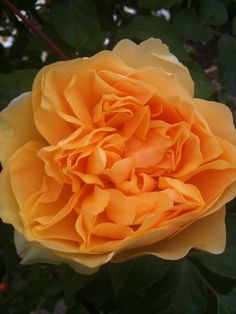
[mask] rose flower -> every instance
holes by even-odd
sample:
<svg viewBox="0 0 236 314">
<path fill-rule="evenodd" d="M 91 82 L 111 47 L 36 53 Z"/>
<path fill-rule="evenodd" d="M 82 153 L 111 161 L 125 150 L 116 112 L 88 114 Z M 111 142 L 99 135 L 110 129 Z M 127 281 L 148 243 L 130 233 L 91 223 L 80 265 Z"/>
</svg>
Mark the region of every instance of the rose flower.
<svg viewBox="0 0 236 314">
<path fill-rule="evenodd" d="M 66 263 L 79 272 L 92 273 L 107 261 L 120 262 L 139 255 L 150 254 L 167 259 L 177 259 L 185 256 L 192 247 L 215 253 L 223 252 L 225 244 L 225 204 L 235 196 L 236 186 L 236 135 L 230 110 L 223 104 L 194 98 L 194 85 L 188 71 L 160 40 L 151 39 L 137 45 L 128 40 L 121 40 L 112 51 L 103 51 L 92 57 L 54 63 L 43 68 L 35 78 L 32 91 L 15 98 L 0 115 L 0 157 L 2 168 L 0 179 L 0 216 L 3 221 L 14 226 L 16 247 L 25 264 L 35 262 Z"/>
</svg>

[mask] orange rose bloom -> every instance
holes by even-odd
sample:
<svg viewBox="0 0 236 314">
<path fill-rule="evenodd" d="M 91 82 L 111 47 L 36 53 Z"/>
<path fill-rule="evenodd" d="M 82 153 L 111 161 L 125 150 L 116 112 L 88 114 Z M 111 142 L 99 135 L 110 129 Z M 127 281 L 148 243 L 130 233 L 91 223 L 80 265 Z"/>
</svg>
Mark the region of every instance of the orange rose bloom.
<svg viewBox="0 0 236 314">
<path fill-rule="evenodd" d="M 12 224 L 16 230 L 15 243 L 24 263 L 36 262 L 67 263 L 80 272 L 94 272 L 101 265 L 109 261 L 119 262 L 138 255 L 151 254 L 168 259 L 182 258 L 193 247 L 216 253 L 222 252 L 225 245 L 224 205 L 236 195 L 236 135 L 230 110 L 222 104 L 194 98 L 192 81 L 188 71 L 169 51 L 167 47 L 158 40 L 151 39 L 137 45 L 128 40 L 120 41 L 112 51 L 103 51 L 92 57 L 60 62 L 44 67 L 35 78 L 32 92 L 24 94 L 14 100 L 0 115 L 0 158 L 3 169 L 0 176 L 0 216 L 4 222 Z"/>
</svg>

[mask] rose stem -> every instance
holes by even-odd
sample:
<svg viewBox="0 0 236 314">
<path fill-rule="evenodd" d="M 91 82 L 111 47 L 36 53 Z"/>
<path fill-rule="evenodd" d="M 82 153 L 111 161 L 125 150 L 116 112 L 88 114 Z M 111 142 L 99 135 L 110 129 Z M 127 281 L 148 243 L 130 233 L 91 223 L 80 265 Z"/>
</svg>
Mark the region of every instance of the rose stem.
<svg viewBox="0 0 236 314">
<path fill-rule="evenodd" d="M 8 0 L 2 0 L 3 3 L 5 7 L 7 7 L 10 11 L 21 19 L 25 25 L 26 25 L 39 37 L 58 55 L 64 60 L 68 60 L 69 59 L 59 47 L 50 40 L 52 39 L 49 38 L 42 32 L 27 18 Z"/>
</svg>

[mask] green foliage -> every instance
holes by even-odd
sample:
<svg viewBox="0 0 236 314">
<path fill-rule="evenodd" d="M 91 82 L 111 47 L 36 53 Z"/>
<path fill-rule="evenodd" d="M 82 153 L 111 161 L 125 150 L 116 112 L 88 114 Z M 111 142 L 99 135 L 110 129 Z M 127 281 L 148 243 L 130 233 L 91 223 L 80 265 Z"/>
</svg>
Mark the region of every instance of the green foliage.
<svg viewBox="0 0 236 314">
<path fill-rule="evenodd" d="M 160 1 L 152 0 L 139 0 L 138 3 L 139 4 L 141 8 L 152 10 L 159 10 L 163 8 L 168 8 L 178 3 L 180 3 L 183 1 L 181 0 L 158 0 Z"/>
<path fill-rule="evenodd" d="M 236 227 L 235 202 L 232 202 L 227 214 L 227 246 L 224 254 L 214 255 L 194 250 L 185 258 L 179 261 L 167 261 L 151 256 L 145 256 L 119 264 L 109 264 L 102 267 L 98 273 L 88 276 L 77 274 L 66 266 L 39 265 L 21 266 L 13 244 L 13 231 L 11 227 L 0 224 L 1 235 L 0 240 L 0 280 L 8 285 L 8 290 L 0 292 L 0 313 L 6 314 L 37 313 L 100 314 L 140 314 L 144 313 L 179 314 L 215 314 L 236 313 Z M 52 0 L 35 8 L 35 1 L 15 0 L 13 2 L 18 9 L 26 11 L 29 19 L 55 44 L 70 58 L 89 56 L 103 49 L 111 49 L 120 38 L 129 38 L 137 42 L 152 37 L 158 37 L 168 45 L 170 49 L 189 69 L 195 84 L 195 97 L 224 101 L 236 113 L 236 0 L 230 0 L 106 0 Z M 3 39 L 0 44 L 0 109 L 4 108 L 13 98 L 26 91 L 30 91 L 35 74 L 43 65 L 61 60 L 61 57 L 17 19 L 6 7 L 0 1 L 0 36 L 12 36 L 14 42 L 9 47 L 3 48 Z M 169 21 L 163 15 L 163 11 L 156 12 L 164 7 L 170 15 Z"/>
<path fill-rule="evenodd" d="M 228 14 L 226 9 L 223 3 L 219 0 L 212 0 L 204 1 L 206 0 L 202 0 L 200 1 L 200 5 L 199 16 L 201 25 L 205 25 L 220 26 L 226 23 L 228 18 Z"/>
<path fill-rule="evenodd" d="M 154 16 L 135 16 L 127 26 L 121 28 L 118 33 L 119 38 L 129 38 L 133 39 L 144 40 L 151 37 L 159 38 L 169 46 L 169 47 L 175 54 L 177 56 L 183 60 L 188 60 L 188 56 L 183 49 L 180 39 L 174 29 L 172 25 L 160 17 Z"/>
<path fill-rule="evenodd" d="M 232 36 L 228 34 L 224 34 L 221 38 L 218 45 L 219 70 L 219 79 L 222 84 L 225 88 L 228 93 L 234 96 L 236 96 L 236 64 L 235 60 L 236 52 L 236 39 Z"/>
<path fill-rule="evenodd" d="M 229 314 L 236 313 L 236 296 L 233 296 L 221 295 L 217 297 L 217 303 L 218 307 L 217 314 Z"/>
<path fill-rule="evenodd" d="M 75 0 L 68 3 L 65 1 L 59 1 L 55 0 L 57 1 L 52 1 L 51 9 L 51 13 L 50 17 L 54 28 L 55 33 L 63 40 L 77 50 L 78 50 L 82 47 L 90 48 L 92 46 L 93 49 L 99 49 L 102 45 L 105 38 L 105 35 L 101 28 L 100 22 L 98 18 L 97 9 L 94 0 Z M 61 21 L 63 16 L 63 22 Z"/>
<path fill-rule="evenodd" d="M 0 73 L 0 109 L 2 109 L 7 106 L 10 101 L 15 97 L 23 93 L 31 90 L 32 88 L 32 83 L 35 76 L 37 72 L 37 70 L 31 69 L 22 69 L 9 73 Z"/>
<path fill-rule="evenodd" d="M 203 69 L 196 63 L 186 61 L 186 62 L 183 63 L 186 65 L 189 70 L 191 74 L 191 76 L 195 83 L 195 97 L 199 98 L 210 99 L 214 92 L 214 89 L 209 79 Z"/>
<path fill-rule="evenodd" d="M 209 40 L 212 38 L 212 34 L 209 28 L 204 27 L 201 25 L 199 17 L 195 8 L 187 8 L 182 10 L 174 17 L 174 25 L 178 33 L 185 38 L 196 42 L 201 41 Z"/>
</svg>

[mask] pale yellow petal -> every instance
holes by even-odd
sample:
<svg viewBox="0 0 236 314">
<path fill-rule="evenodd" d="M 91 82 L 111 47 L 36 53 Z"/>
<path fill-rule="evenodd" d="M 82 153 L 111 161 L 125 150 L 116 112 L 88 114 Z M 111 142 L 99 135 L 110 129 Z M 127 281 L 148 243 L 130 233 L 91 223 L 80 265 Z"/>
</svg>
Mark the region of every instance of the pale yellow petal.
<svg viewBox="0 0 236 314">
<path fill-rule="evenodd" d="M 20 217 L 19 214 L 20 209 L 18 204 L 12 191 L 10 180 L 9 171 L 8 166 L 5 166 L 1 172 L 0 175 L 0 216 L 3 221 L 3 222 L 8 223 L 13 225 L 15 229 L 22 232 L 23 228 L 22 222 Z"/>
<path fill-rule="evenodd" d="M 30 140 L 38 140 L 42 141 L 41 137 L 35 126 L 32 108 L 31 97 L 31 93 L 25 93 L 18 97 L 13 100 L 0 114 L 0 160 L 3 166 L 4 166 L 7 161 L 12 154 L 21 146 Z"/>
<path fill-rule="evenodd" d="M 77 263 L 72 260 L 61 257 L 55 254 L 53 251 L 46 248 L 35 246 L 35 244 L 33 244 L 27 241 L 23 235 L 17 232 L 15 232 L 14 236 L 14 240 L 16 248 L 18 253 L 21 257 L 22 259 L 20 263 L 24 265 L 36 263 L 48 263 L 58 265 L 63 264 L 63 263 L 68 265 L 74 269 L 76 271 L 83 274 L 91 274 L 97 271 L 98 267 L 89 268 L 81 264 Z"/>
<path fill-rule="evenodd" d="M 25 238 L 21 233 L 15 232 L 14 239 L 16 248 L 18 253 L 22 258 L 21 263 L 24 265 L 35 263 L 48 263 L 57 265 L 62 264 L 66 264 L 73 268 L 77 272 L 84 274 L 91 274 L 96 272 L 102 264 L 104 264 L 109 261 L 112 257 L 114 253 L 104 254 L 70 254 L 66 254 L 61 253 L 39 246 L 32 242 L 28 242 Z"/>
<path fill-rule="evenodd" d="M 216 135 L 225 139 L 236 145 L 236 130 L 234 126 L 232 113 L 229 108 L 225 105 L 224 104 L 212 101 L 209 101 L 201 99 L 195 99 L 197 109 L 205 119 L 214 135 Z"/>
<path fill-rule="evenodd" d="M 197 221 L 178 234 L 171 238 L 149 246 L 134 249 L 134 250 L 120 252 L 114 257 L 112 261 L 117 262 L 121 262 L 127 259 L 139 256 L 148 254 L 155 255 L 162 258 L 166 259 L 173 260 L 179 259 L 187 255 L 191 248 L 196 248 L 216 254 L 222 253 L 225 247 L 226 239 L 225 220 L 224 222 L 225 214 L 225 209 L 223 206 L 221 209 L 214 213 Z"/>
<path fill-rule="evenodd" d="M 127 65 L 132 67 L 136 69 L 151 67 L 160 67 L 166 72 L 175 74 L 178 79 L 184 87 L 188 90 L 192 96 L 194 92 L 194 84 L 187 68 L 179 62 L 177 58 L 169 52 L 169 50 L 167 46 L 160 41 L 162 40 L 156 39 L 151 38 L 138 45 L 131 41 L 126 39 L 120 41 L 115 47 L 113 51 L 118 54 L 121 58 Z"/>
</svg>

